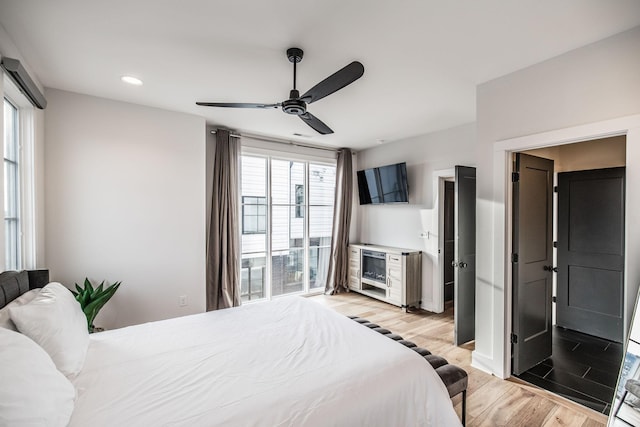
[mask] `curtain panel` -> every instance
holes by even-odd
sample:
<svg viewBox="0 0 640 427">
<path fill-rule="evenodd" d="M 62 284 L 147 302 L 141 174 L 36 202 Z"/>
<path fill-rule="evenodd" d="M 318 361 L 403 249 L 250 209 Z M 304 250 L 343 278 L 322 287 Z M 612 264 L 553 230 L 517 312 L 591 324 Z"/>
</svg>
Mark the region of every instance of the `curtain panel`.
<svg viewBox="0 0 640 427">
<path fill-rule="evenodd" d="M 349 261 L 348 256 L 349 235 L 352 207 L 353 181 L 352 156 L 351 150 L 344 148 L 338 151 L 336 169 L 336 189 L 335 193 L 331 245 L 331 256 L 328 271 L 327 282 L 325 288 L 325 294 L 333 294 L 348 291 L 348 273 Z"/>
<path fill-rule="evenodd" d="M 239 161 L 240 143 L 238 138 L 231 136 L 229 131 L 218 129 L 216 133 L 216 141 L 212 188 L 212 200 L 209 233 L 207 244 L 207 276 L 206 285 L 207 311 L 237 306 L 241 305 L 240 292 L 240 273 L 239 260 L 240 248 L 238 223 L 239 189 Z"/>
</svg>

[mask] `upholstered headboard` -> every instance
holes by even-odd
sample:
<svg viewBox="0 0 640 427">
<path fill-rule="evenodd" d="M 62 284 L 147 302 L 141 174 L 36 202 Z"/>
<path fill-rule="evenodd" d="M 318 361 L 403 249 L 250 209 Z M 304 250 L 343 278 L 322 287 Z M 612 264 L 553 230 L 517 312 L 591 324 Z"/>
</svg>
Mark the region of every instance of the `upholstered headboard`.
<svg viewBox="0 0 640 427">
<path fill-rule="evenodd" d="M 0 308 L 2 308 L 19 296 L 32 289 L 44 287 L 49 281 L 49 270 L 39 270 L 7 271 L 0 273 Z"/>
</svg>

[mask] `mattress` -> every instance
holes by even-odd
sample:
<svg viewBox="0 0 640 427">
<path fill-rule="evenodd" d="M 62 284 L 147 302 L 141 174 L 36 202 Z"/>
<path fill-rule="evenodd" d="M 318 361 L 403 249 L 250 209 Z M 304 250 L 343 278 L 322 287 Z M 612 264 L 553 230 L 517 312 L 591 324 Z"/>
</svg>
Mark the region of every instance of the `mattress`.
<svg viewBox="0 0 640 427">
<path fill-rule="evenodd" d="M 311 300 L 299 297 L 286 297 L 269 302 L 138 325 L 91 335 L 87 357 L 81 373 L 73 381 L 78 394 L 70 426 L 265 426 L 381 426 L 460 426 L 445 387 L 432 367 L 415 352 Z"/>
</svg>

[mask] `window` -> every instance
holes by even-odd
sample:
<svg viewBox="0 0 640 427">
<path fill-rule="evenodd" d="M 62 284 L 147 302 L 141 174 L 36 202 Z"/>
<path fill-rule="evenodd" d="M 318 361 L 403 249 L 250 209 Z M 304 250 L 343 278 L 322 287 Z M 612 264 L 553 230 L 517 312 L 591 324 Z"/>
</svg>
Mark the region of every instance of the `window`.
<svg viewBox="0 0 640 427">
<path fill-rule="evenodd" d="M 335 164 L 274 158 L 266 156 L 242 155 L 241 160 L 241 190 L 243 227 L 241 247 L 241 296 L 243 301 L 262 299 L 293 293 L 306 293 L 323 289 L 325 285 L 330 251 L 335 183 Z"/>
<path fill-rule="evenodd" d="M 35 115 L 33 107 L 28 100 L 5 74 L 3 81 L 3 120 L 1 126 L 3 130 L 3 143 L 4 161 L 3 165 L 4 183 L 3 189 L 4 199 L 4 229 L 5 269 L 17 270 L 34 268 L 36 264 L 35 221 L 35 183 L 34 154 L 35 147 L 34 134 Z"/>
<path fill-rule="evenodd" d="M 242 234 L 264 234 L 266 231 L 266 197 L 258 197 L 242 196 Z"/>
<path fill-rule="evenodd" d="M 17 270 L 21 268 L 20 207 L 20 169 L 19 155 L 20 151 L 18 130 L 19 128 L 18 115 L 19 109 L 6 98 L 4 100 L 4 206 L 5 212 L 4 216 L 5 234 L 5 269 L 10 270 Z"/>
</svg>

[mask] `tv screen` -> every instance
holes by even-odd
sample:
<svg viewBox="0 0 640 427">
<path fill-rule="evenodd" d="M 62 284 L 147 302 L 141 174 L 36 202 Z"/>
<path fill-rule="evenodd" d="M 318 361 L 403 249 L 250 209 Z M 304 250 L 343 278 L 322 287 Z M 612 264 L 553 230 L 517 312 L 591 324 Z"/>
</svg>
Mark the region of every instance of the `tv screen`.
<svg viewBox="0 0 640 427">
<path fill-rule="evenodd" d="M 404 203 L 408 203 L 408 190 L 406 170 L 406 163 L 402 163 L 363 170 L 357 172 L 359 194 L 360 204 Z"/>
</svg>

